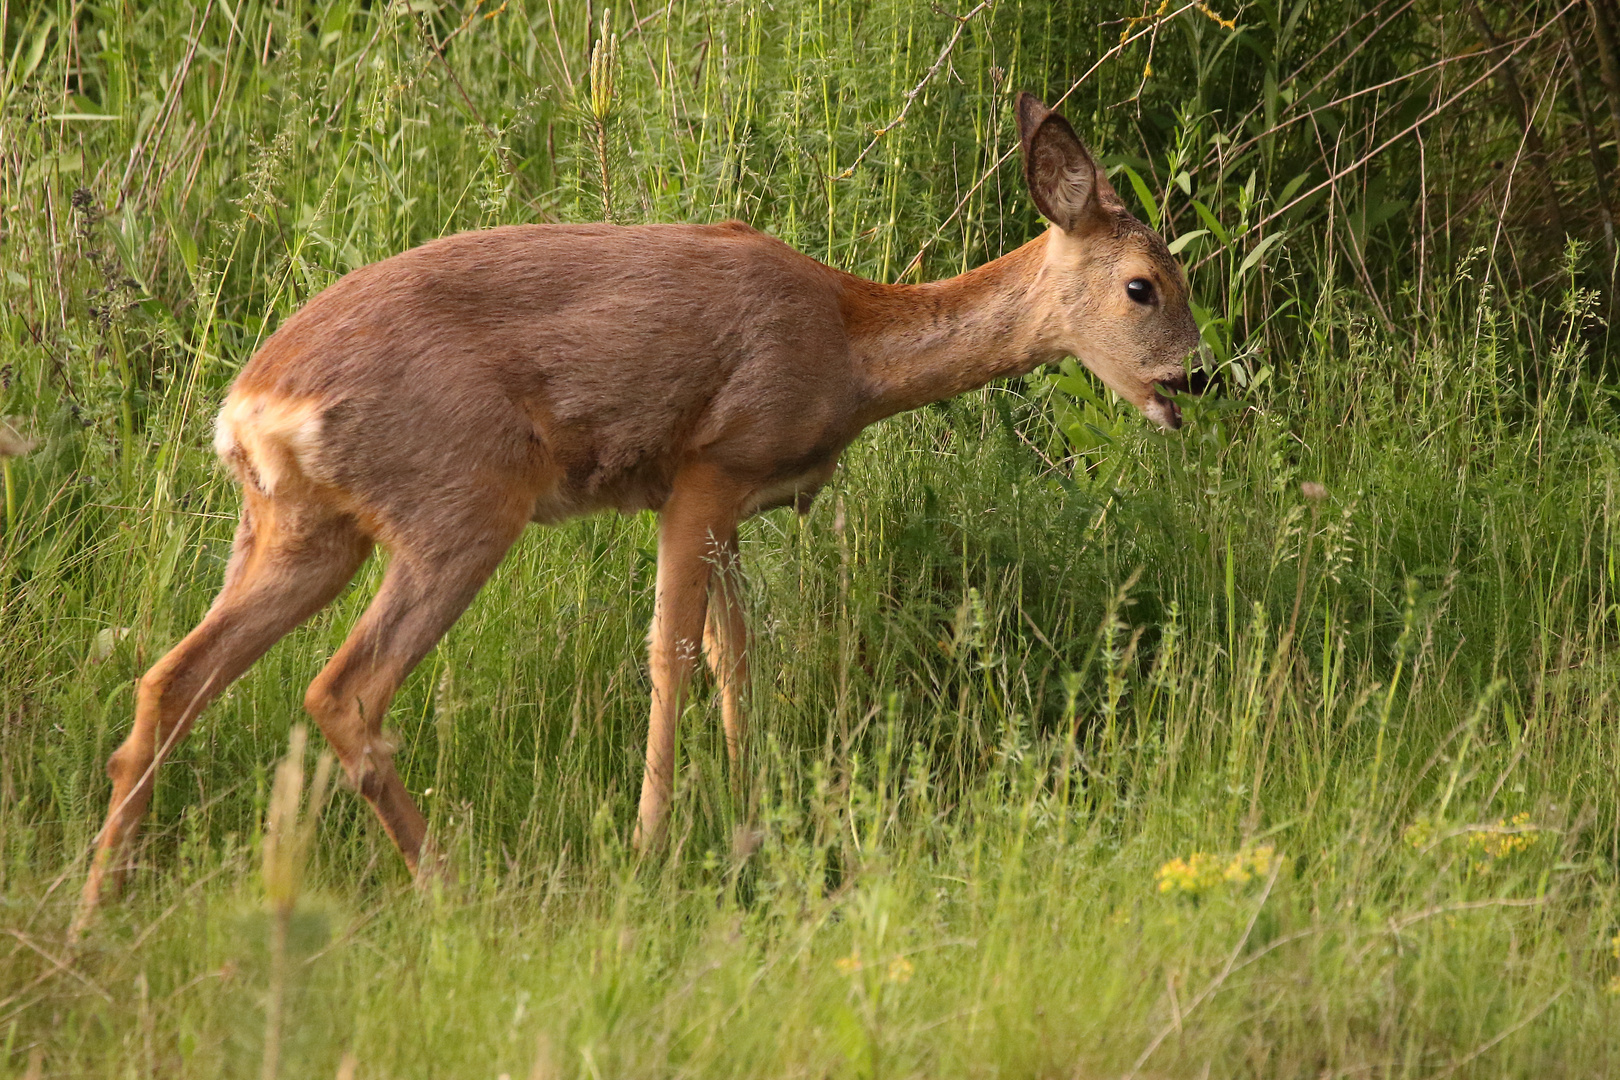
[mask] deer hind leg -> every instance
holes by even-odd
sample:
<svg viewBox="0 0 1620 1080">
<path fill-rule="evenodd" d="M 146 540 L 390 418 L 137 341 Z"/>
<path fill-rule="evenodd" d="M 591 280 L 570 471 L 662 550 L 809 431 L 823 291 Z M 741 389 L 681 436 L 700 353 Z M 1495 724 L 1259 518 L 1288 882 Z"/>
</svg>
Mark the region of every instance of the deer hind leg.
<svg viewBox="0 0 1620 1080">
<path fill-rule="evenodd" d="M 734 526 L 729 533 L 719 538 L 715 545 L 716 565 L 712 574 L 704 640 L 705 655 L 720 693 L 723 726 L 734 789 L 741 783 L 743 742 L 746 734 L 746 716 L 740 702 L 747 683 L 747 630 L 742 596 L 743 584 L 736 530 Z"/>
<path fill-rule="evenodd" d="M 371 805 L 414 875 L 417 871 L 427 825 L 392 764 L 392 747 L 384 737 L 382 723 L 392 698 L 407 676 L 463 612 L 524 527 L 523 513 L 502 513 L 493 524 L 486 514 L 473 529 L 446 529 L 433 541 L 414 544 L 409 537 L 391 542 L 391 560 L 378 593 L 337 653 L 309 687 L 304 706 L 322 730 L 355 787 Z"/>
<path fill-rule="evenodd" d="M 105 885 L 117 889 L 127 868 L 120 862 L 150 804 L 157 766 L 189 731 L 201 711 L 279 639 L 330 601 L 352 577 L 369 552 L 372 543 L 351 518 L 324 507 L 273 502 L 251 492 L 247 495 L 222 590 L 201 623 L 145 673 L 138 685 L 133 730 L 107 763 L 113 787 L 107 819 L 101 831 L 72 932 L 77 935 L 92 915 Z"/>
<path fill-rule="evenodd" d="M 679 476 L 660 517 L 656 595 L 653 621 L 649 635 L 649 667 L 653 686 L 645 771 L 633 844 L 644 851 L 662 842 L 673 788 L 675 734 L 686 691 L 701 647 L 712 567 L 721 560 L 719 549 L 724 538 L 735 534 L 740 494 L 713 471 L 706 469 Z"/>
</svg>

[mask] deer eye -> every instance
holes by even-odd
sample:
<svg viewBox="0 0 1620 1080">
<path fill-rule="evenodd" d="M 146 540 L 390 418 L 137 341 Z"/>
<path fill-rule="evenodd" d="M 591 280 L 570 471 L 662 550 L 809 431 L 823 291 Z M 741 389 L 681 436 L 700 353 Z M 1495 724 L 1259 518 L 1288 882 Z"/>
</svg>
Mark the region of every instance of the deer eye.
<svg viewBox="0 0 1620 1080">
<path fill-rule="evenodd" d="M 1149 280 L 1142 278 L 1135 278 L 1126 283 L 1127 294 L 1134 302 L 1144 305 L 1152 305 L 1154 298 L 1154 286 Z"/>
</svg>

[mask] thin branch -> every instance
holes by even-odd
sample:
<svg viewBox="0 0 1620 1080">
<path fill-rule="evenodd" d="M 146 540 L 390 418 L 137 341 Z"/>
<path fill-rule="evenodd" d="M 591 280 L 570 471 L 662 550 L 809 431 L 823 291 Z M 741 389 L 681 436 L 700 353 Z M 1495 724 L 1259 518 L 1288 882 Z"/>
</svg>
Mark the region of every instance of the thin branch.
<svg viewBox="0 0 1620 1080">
<path fill-rule="evenodd" d="M 1145 1063 L 1171 1033 L 1179 1028 L 1182 1021 L 1217 992 L 1237 966 L 1238 960 L 1251 936 L 1284 863 L 1279 859 L 1275 863 L 1243 933 L 1228 958 L 1220 973 L 1211 980 L 1188 1004 L 1174 1021 L 1160 1030 L 1143 1051 L 1126 1075 L 1124 1080 L 1133 1080 Z"/>
<path fill-rule="evenodd" d="M 926 252 L 943 234 L 944 229 L 958 216 L 971 198 L 1019 149 L 1016 141 L 982 174 L 962 197 L 947 217 L 936 227 L 932 236 L 924 242 L 898 277 L 902 279 L 919 267 Z M 1155 31 L 1158 26 L 1198 6 L 1197 0 L 1191 0 L 1175 10 L 1157 18 L 1150 24 L 1124 38 L 1100 57 L 1060 96 L 1051 104 L 1053 109 L 1058 108 L 1106 62 L 1120 54 L 1129 44 Z"/>
<path fill-rule="evenodd" d="M 1228 159 L 1234 159 L 1262 139 L 1276 134 L 1297 123 L 1313 118 L 1319 113 L 1335 109 L 1350 101 L 1365 95 L 1378 92 L 1454 63 L 1489 55 L 1492 50 L 1482 49 L 1444 58 L 1377 84 L 1358 89 L 1283 120 L 1221 152 Z M 1217 162 L 1215 151 L 1205 157 L 1203 167 L 1210 167 Z M 1310 96 L 1305 94 L 1297 97 L 1296 102 Z"/>
<path fill-rule="evenodd" d="M 472 118 L 484 131 L 507 173 L 515 178 L 526 181 L 510 154 L 500 135 L 483 117 L 448 60 L 443 47 L 450 39 L 443 43 L 439 42 L 419 12 L 413 12 L 422 39 L 432 54 L 439 62 L 450 79 Z"/>
<path fill-rule="evenodd" d="M 1529 898 L 1500 898 L 1435 905 L 1399 919 L 1391 919 L 1389 923 L 1390 932 L 1397 934 L 1417 923 L 1439 915 L 1492 908 L 1532 908 L 1541 906 L 1546 902 L 1544 897 Z"/>
<path fill-rule="evenodd" d="M 1566 984 L 1528 1015 L 1516 1023 L 1510 1026 L 1463 1057 L 1454 1061 L 1436 1074 L 1434 1080 L 1442 1080 L 1476 1059 L 1516 1032 L 1538 1019 L 1544 1012 L 1570 989 L 1570 985 Z"/>
<path fill-rule="evenodd" d="M 21 931 L 13 928 L 7 928 L 6 932 L 22 944 L 52 964 L 54 968 L 63 973 L 70 975 L 111 1005 L 115 1000 L 107 991 L 67 962 L 49 952 Z"/>
<path fill-rule="evenodd" d="M 1543 141 L 1534 121 L 1534 113 L 1525 100 L 1515 64 L 1507 57 L 1502 67 L 1501 89 L 1510 111 L 1519 124 L 1527 151 L 1527 159 L 1536 176 L 1538 186 L 1550 222 L 1562 241 L 1565 230 L 1563 210 L 1547 166 L 1547 157 Z M 1482 38 L 1494 53 L 1501 51 L 1502 43 L 1486 18 L 1478 0 L 1470 6 L 1470 14 Z M 1556 16 L 1561 26 L 1565 19 L 1565 11 Z"/>
<path fill-rule="evenodd" d="M 1452 95 L 1439 105 L 1347 166 L 1320 183 L 1297 195 L 1287 203 L 1257 220 L 1243 235 L 1250 235 L 1308 198 L 1360 168 L 1392 145 L 1414 132 L 1424 124 L 1438 116 L 1490 77 L 1504 64 L 1543 34 L 1566 11 L 1582 0 L 1570 0 L 1552 18 L 1533 33 L 1523 39 L 1499 61 L 1462 89 Z M 1192 269 L 1200 268 L 1222 252 L 1216 250 L 1198 262 Z"/>
<path fill-rule="evenodd" d="M 951 37 L 941 50 L 933 64 L 918 83 L 904 94 L 904 102 L 898 113 L 886 124 L 876 129 L 872 138 L 851 163 L 833 179 L 839 181 L 851 178 L 857 168 L 884 136 L 901 125 L 918 97 L 944 65 L 960 39 L 969 21 L 992 6 L 995 0 L 982 0 L 979 4 L 965 14 L 952 17 L 957 25 Z"/>
<path fill-rule="evenodd" d="M 1286 116 L 1301 102 L 1306 100 L 1377 36 L 1388 23 L 1412 6 L 1415 0 L 1409 1 L 1360 38 L 1330 70 L 1316 81 L 1309 90 L 1296 96 L 1282 112 Z M 1376 16 L 1382 8 L 1384 0 L 1380 0 L 1378 4 L 1345 27 L 1315 54 L 1278 85 L 1283 85 L 1297 81 L 1307 68 L 1335 47 L 1348 34 L 1365 19 Z M 1257 103 L 1233 126 L 1233 130 L 1244 130 L 1250 121 L 1259 114 L 1263 105 Z M 1252 138 L 1231 153 L 1235 154 L 1267 133 Z M 1277 130 L 1304 117 L 1299 117 L 1277 126 Z M 1205 166 L 1211 165 L 1211 159 L 1206 155 Z"/>
</svg>

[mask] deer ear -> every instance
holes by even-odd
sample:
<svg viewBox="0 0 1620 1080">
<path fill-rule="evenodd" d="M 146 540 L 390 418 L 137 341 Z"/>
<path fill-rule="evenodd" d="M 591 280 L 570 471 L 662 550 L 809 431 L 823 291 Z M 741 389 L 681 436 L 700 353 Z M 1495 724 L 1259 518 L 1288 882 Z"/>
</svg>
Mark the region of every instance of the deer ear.
<svg viewBox="0 0 1620 1080">
<path fill-rule="evenodd" d="M 1016 124 L 1021 143 L 1027 152 L 1029 141 L 1039 124 L 1051 111 L 1035 96 L 1027 92 L 1020 92 L 1015 99 L 1014 108 Z"/>
<path fill-rule="evenodd" d="M 1084 145 L 1063 116 L 1048 109 L 1030 94 L 1019 94 L 1015 108 L 1024 153 L 1026 182 L 1036 206 L 1045 217 L 1066 232 L 1079 232 L 1103 218 L 1105 209 L 1119 204 L 1119 199 Z"/>
</svg>

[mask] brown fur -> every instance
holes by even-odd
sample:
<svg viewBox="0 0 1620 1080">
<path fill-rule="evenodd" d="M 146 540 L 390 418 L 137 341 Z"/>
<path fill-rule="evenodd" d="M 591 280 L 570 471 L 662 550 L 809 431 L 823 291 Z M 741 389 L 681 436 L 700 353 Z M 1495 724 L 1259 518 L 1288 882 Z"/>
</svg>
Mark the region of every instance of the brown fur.
<svg viewBox="0 0 1620 1080">
<path fill-rule="evenodd" d="M 238 376 L 219 418 L 217 448 L 244 488 L 244 510 L 224 588 L 203 622 L 141 679 L 134 730 L 109 763 L 114 795 L 81 906 L 81 926 L 149 802 L 152 770 L 208 703 L 282 635 L 332 599 L 377 542 L 392 555 L 379 596 L 311 687 L 305 704 L 415 870 L 425 826 L 393 768 L 380 724 L 397 686 L 463 610 L 528 521 L 552 522 L 603 509 L 661 512 L 657 596 L 649 643 L 654 692 L 637 841 L 651 844 L 662 832 L 672 780 L 675 719 L 701 640 L 719 679 L 728 747 L 734 760 L 742 751 L 746 643 L 736 576 L 737 523 L 765 507 L 804 503 L 831 476 L 840 452 L 869 423 L 1074 353 L 1128 400 L 1170 427 L 1177 417 L 1155 384 L 1183 385 L 1182 359 L 1198 340 L 1186 303 L 1186 280 L 1159 238 L 1129 216 L 1066 122 L 1026 95 L 1017 104 L 1032 193 L 1055 227 L 1020 249 L 960 277 L 924 285 L 880 285 L 828 267 L 745 225 L 509 226 L 440 239 L 346 275 L 289 318 Z M 1158 301 L 1146 307 L 1125 296 L 1125 280 L 1152 280 Z"/>
</svg>

